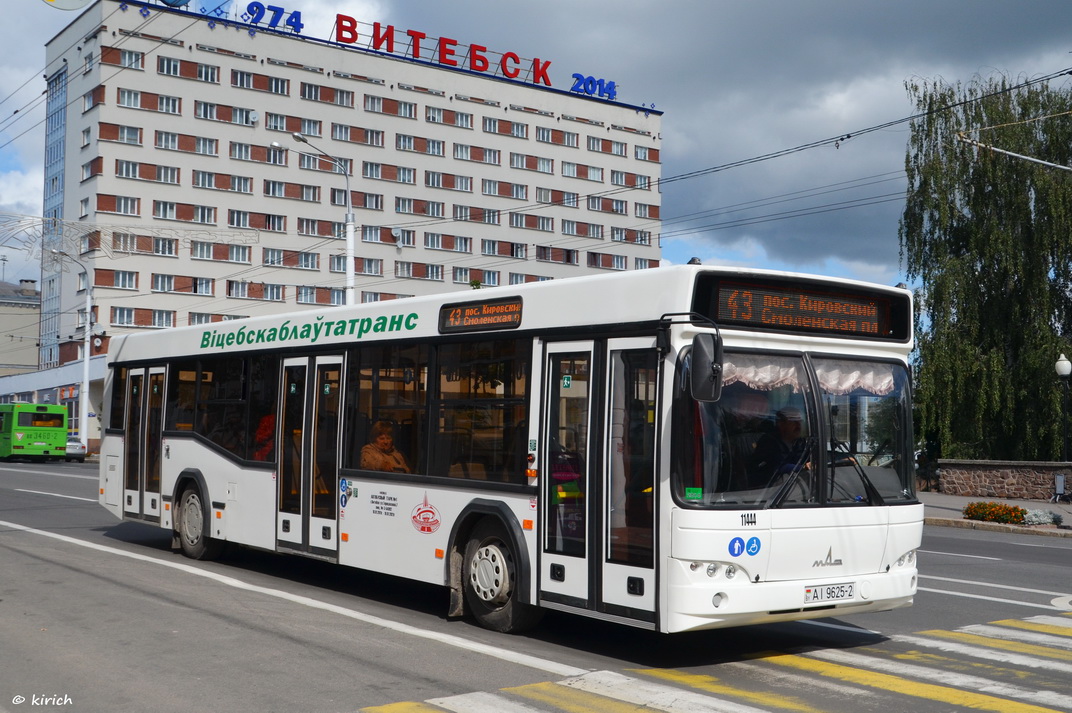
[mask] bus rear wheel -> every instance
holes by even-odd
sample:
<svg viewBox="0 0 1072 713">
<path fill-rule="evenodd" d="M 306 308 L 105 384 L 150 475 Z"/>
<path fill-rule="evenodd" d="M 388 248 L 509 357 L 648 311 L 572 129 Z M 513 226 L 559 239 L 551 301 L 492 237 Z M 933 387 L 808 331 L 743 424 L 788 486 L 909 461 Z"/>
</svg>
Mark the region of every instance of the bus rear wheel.
<svg viewBox="0 0 1072 713">
<path fill-rule="evenodd" d="M 535 625 L 543 614 L 537 607 L 517 602 L 517 589 L 518 581 L 512 544 L 502 525 L 495 519 L 485 518 L 476 525 L 467 544 L 463 566 L 463 585 L 467 609 L 471 612 L 480 625 L 491 630 L 505 633 L 525 631 Z"/>
<path fill-rule="evenodd" d="M 222 553 L 224 542 L 213 539 L 207 535 L 208 524 L 206 520 L 205 511 L 200 490 L 195 486 L 190 486 L 181 495 L 178 516 L 177 529 L 182 550 L 187 557 L 198 560 L 210 560 L 216 558 Z"/>
</svg>

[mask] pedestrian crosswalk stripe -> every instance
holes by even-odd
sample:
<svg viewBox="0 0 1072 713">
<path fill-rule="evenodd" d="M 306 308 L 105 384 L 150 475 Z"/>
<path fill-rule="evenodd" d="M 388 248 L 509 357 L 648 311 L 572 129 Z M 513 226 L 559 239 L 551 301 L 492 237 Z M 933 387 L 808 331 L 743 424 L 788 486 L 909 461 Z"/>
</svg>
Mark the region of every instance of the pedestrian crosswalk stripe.
<svg viewBox="0 0 1072 713">
<path fill-rule="evenodd" d="M 476 692 L 443 698 L 429 699 L 427 702 L 443 709 L 457 713 L 542 713 L 542 711 L 532 707 L 523 702 L 510 699 L 500 694 L 485 692 Z"/>
<path fill-rule="evenodd" d="M 992 622 L 992 624 L 1017 628 L 1060 636 L 1072 637 L 1072 620 L 1058 616 L 1037 616 L 1023 620 L 1011 619 Z"/>
<path fill-rule="evenodd" d="M 1056 636 L 1014 627 L 1005 627 L 989 625 L 972 625 L 961 627 L 958 631 L 989 637 L 1024 642 L 1059 649 L 1072 649 L 1072 638 Z"/>
<path fill-rule="evenodd" d="M 984 636 L 956 631 L 932 630 L 920 632 L 920 635 L 936 637 L 955 641 L 975 646 L 985 647 L 1038 657 L 1042 657 L 1066 661 L 1072 661 L 1072 651 L 1067 651 L 1031 644 L 1015 642 Z"/>
<path fill-rule="evenodd" d="M 570 713 L 637 713 L 635 705 L 608 699 L 603 696 L 588 693 L 583 691 L 571 690 L 556 683 L 548 682 L 501 690 L 508 693 L 520 696 L 559 708 Z"/>
<path fill-rule="evenodd" d="M 950 686 L 977 691 L 981 693 L 1023 700 L 1042 705 L 1072 709 L 1072 697 L 1052 691 L 1040 691 L 1004 683 L 977 676 L 959 673 L 873 656 L 864 655 L 841 650 L 828 649 L 810 652 L 807 656 L 845 665 L 862 667 L 891 674 L 926 680 L 937 681 Z"/>
<path fill-rule="evenodd" d="M 637 679 L 610 671 L 597 671 L 556 683 L 537 684 L 507 689 L 503 691 L 560 707 L 572 713 L 635 713 L 638 705 L 667 713 L 764 713 L 761 709 L 731 701 Z"/>
<path fill-rule="evenodd" d="M 920 636 L 906 635 L 892 635 L 891 639 L 900 642 L 926 648 L 934 648 L 948 652 L 986 660 L 996 661 L 1026 668 L 1056 671 L 1072 675 L 1072 665 L 1063 663 L 1010 652 L 984 648 L 977 645 L 970 645 Z"/>
<path fill-rule="evenodd" d="M 670 669 L 638 669 L 633 672 L 683 685 L 717 695 L 727 696 L 756 705 L 776 707 L 785 710 L 797 711 L 801 713 L 824 713 L 796 699 L 766 692 L 742 689 L 726 685 L 713 676 L 698 674 L 692 674 Z M 704 700 L 711 700 L 704 696 Z"/>
<path fill-rule="evenodd" d="M 764 661 L 866 686 L 923 699 L 968 708 L 996 713 L 1055 713 L 1054 709 L 1041 707 L 1036 705 L 933 684 L 914 681 L 901 677 L 878 672 L 866 671 L 852 667 L 818 660 L 800 655 L 772 653 L 757 657 Z"/>
<path fill-rule="evenodd" d="M 370 707 L 359 709 L 364 713 L 442 713 L 441 709 L 436 708 L 421 702 L 402 702 Z"/>
<path fill-rule="evenodd" d="M 749 690 L 719 684 L 714 687 L 699 686 L 704 692 L 719 694 L 725 698 L 717 698 L 658 683 L 630 678 L 625 675 L 611 671 L 600 671 L 561 683 L 564 685 L 615 698 L 669 713 L 687 713 L 693 711 L 725 711 L 729 713 L 752 713 L 760 711 L 747 703 L 771 705 L 784 710 L 805 713 L 822 713 L 807 705 L 788 698 L 764 693 L 759 695 Z M 698 677 L 683 672 L 666 669 L 640 669 L 633 672 L 679 683 L 696 688 L 691 679 L 703 679 L 708 682 L 717 680 L 705 675 Z"/>
</svg>

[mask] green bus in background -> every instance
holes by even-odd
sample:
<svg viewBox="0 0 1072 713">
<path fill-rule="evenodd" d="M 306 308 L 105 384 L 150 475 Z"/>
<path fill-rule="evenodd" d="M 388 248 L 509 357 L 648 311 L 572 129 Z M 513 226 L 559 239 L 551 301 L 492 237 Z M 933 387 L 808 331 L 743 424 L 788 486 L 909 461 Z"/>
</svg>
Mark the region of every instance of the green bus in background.
<svg viewBox="0 0 1072 713">
<path fill-rule="evenodd" d="M 0 404 L 0 460 L 22 459 L 43 460 L 61 460 L 65 458 L 68 433 L 68 407 L 61 405 L 18 403 Z"/>
</svg>

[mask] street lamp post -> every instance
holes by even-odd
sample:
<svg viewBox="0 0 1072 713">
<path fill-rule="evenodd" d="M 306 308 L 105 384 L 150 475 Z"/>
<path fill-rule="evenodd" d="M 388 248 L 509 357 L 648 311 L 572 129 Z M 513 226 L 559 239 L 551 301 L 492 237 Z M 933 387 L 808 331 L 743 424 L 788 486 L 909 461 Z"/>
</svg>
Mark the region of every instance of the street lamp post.
<svg viewBox="0 0 1072 713">
<path fill-rule="evenodd" d="M 350 305 L 356 304 L 355 297 L 356 282 L 355 269 L 355 218 L 353 210 L 350 183 L 350 173 L 342 160 L 332 156 L 313 144 L 302 134 L 298 132 L 293 132 L 291 137 L 297 142 L 307 145 L 318 154 L 332 162 L 335 167 L 341 171 L 344 176 L 346 189 L 345 244 L 346 267 L 345 272 L 346 285 L 345 290 L 345 304 Z M 279 142 L 272 142 L 271 146 L 278 148 L 283 148 Z"/>
<path fill-rule="evenodd" d="M 1062 353 L 1056 363 L 1055 368 L 1057 375 L 1063 383 L 1064 389 L 1064 394 L 1062 420 L 1063 447 L 1062 454 L 1062 460 L 1067 463 L 1069 459 L 1069 430 L 1068 426 L 1069 406 L 1070 374 L 1072 374 L 1072 362 Z"/>
<path fill-rule="evenodd" d="M 58 256 L 67 258 L 79 266 L 85 275 L 85 318 L 83 328 L 82 381 L 80 388 L 79 403 L 79 437 L 88 452 L 88 425 L 90 402 L 89 392 L 90 386 L 89 368 L 90 360 L 90 346 L 92 327 L 92 282 L 88 268 L 79 260 L 68 253 L 63 251 L 52 249 L 52 253 Z"/>
</svg>

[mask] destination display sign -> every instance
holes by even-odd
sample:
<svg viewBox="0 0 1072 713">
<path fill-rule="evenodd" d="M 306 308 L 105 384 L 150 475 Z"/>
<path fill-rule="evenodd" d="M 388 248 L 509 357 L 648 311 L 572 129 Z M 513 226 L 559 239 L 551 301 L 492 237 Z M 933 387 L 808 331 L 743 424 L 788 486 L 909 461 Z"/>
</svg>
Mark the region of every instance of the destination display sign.
<svg viewBox="0 0 1072 713">
<path fill-rule="evenodd" d="M 440 309 L 439 330 L 441 334 L 490 330 L 513 329 L 520 326 L 522 317 L 522 300 L 519 296 L 446 305 Z"/>
<path fill-rule="evenodd" d="M 794 282 L 718 280 L 710 291 L 711 316 L 721 325 L 737 325 L 759 327 L 788 332 L 826 333 L 844 336 L 907 339 L 910 302 L 907 295 L 849 290 L 840 290 Z"/>
</svg>

